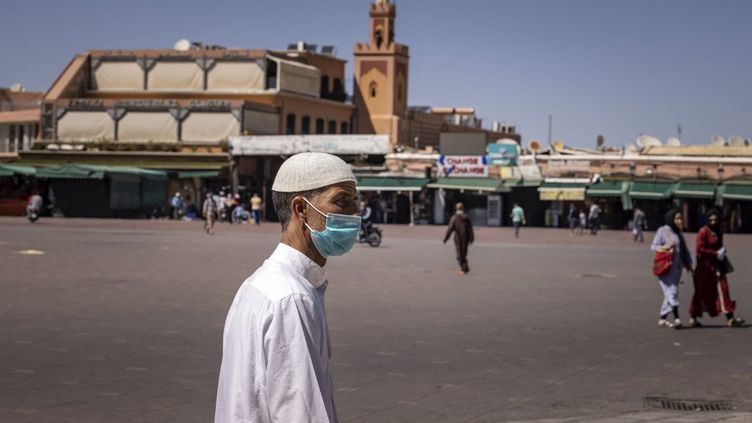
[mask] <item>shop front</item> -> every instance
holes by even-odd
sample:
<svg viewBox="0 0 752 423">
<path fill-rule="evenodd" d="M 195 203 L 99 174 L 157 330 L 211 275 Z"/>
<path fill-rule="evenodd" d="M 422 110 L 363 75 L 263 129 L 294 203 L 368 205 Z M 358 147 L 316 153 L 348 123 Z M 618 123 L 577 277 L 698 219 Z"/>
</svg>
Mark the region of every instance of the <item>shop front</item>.
<svg viewBox="0 0 752 423">
<path fill-rule="evenodd" d="M 503 208 L 502 193 L 508 193 L 512 190 L 505 185 L 501 179 L 492 178 L 450 177 L 448 178 L 440 178 L 434 182 L 428 184 L 427 187 L 433 189 L 434 207 L 434 224 L 445 224 L 454 211 L 454 205 L 459 202 L 463 203 L 474 224 L 478 226 L 499 226 L 503 224 L 502 214 Z"/>
<path fill-rule="evenodd" d="M 397 223 L 401 224 L 430 223 L 432 202 L 430 197 L 424 188 L 430 180 L 426 178 L 419 178 L 376 176 L 358 176 L 357 188 L 362 200 L 366 202 L 371 209 L 373 214 L 372 221 L 379 223 Z"/>
<path fill-rule="evenodd" d="M 586 190 L 586 197 L 587 201 L 597 203 L 601 209 L 601 224 L 607 228 L 614 229 L 622 229 L 627 227 L 630 216 L 627 215 L 632 208 L 631 198 L 628 193 L 631 183 L 628 181 L 603 181 L 590 185 Z"/>
<path fill-rule="evenodd" d="M 555 227 L 564 227 L 568 225 L 568 212 L 571 204 L 578 210 L 578 216 L 580 210 L 585 210 L 585 192 L 590 179 L 570 178 L 557 178 L 555 179 L 546 179 L 540 187 L 538 187 L 539 199 L 546 205 L 545 220 L 545 225 Z"/>
</svg>

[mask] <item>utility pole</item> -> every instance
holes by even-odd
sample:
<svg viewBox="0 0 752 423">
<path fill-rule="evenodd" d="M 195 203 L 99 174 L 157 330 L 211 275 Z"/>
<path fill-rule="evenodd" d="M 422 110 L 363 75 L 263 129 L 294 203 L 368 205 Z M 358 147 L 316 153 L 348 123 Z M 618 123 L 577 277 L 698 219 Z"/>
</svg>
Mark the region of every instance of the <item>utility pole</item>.
<svg viewBox="0 0 752 423">
<path fill-rule="evenodd" d="M 550 146 L 552 142 L 552 115 L 549 115 L 548 118 L 548 145 Z"/>
</svg>

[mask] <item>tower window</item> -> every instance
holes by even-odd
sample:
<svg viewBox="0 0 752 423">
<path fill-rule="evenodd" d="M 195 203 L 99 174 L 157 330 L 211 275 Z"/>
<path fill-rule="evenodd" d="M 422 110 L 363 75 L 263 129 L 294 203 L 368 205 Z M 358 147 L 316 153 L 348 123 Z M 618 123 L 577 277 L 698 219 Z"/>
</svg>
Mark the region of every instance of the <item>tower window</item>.
<svg viewBox="0 0 752 423">
<path fill-rule="evenodd" d="M 369 94 L 371 98 L 375 98 L 377 94 L 377 84 L 374 82 L 372 82 L 369 87 Z"/>
<path fill-rule="evenodd" d="M 398 83 L 397 88 L 397 97 L 399 101 L 402 101 L 402 84 L 400 83 Z"/>
<path fill-rule="evenodd" d="M 341 122 L 340 129 L 340 133 L 343 134 L 348 134 L 349 132 L 349 126 L 347 122 Z"/>
<path fill-rule="evenodd" d="M 381 28 L 379 28 L 375 31 L 375 35 L 374 38 L 377 49 L 380 49 L 382 45 L 384 40 L 383 37 L 383 33 Z"/>
<path fill-rule="evenodd" d="M 311 118 L 308 116 L 303 116 L 301 120 L 301 133 L 304 134 L 310 134 L 310 128 Z"/>
<path fill-rule="evenodd" d="M 324 134 L 324 119 L 320 118 L 319 117 L 316 121 L 316 134 Z"/>
<path fill-rule="evenodd" d="M 329 120 L 327 126 L 328 124 L 327 133 L 330 134 L 336 134 L 337 132 L 337 122 L 334 120 Z"/>
</svg>

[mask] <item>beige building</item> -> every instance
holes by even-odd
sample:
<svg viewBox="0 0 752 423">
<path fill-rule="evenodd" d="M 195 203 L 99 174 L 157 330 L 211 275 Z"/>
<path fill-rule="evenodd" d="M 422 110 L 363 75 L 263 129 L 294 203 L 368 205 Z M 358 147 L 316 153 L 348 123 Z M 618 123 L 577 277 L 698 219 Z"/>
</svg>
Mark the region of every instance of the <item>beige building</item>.
<svg viewBox="0 0 752 423">
<path fill-rule="evenodd" d="M 4 154 L 10 157 L 15 155 L 20 151 L 29 150 L 39 133 L 40 105 L 43 94 L 36 92 L 26 92 L 22 86 L 18 84 L 11 88 L 0 88 L 0 154 Z"/>
</svg>

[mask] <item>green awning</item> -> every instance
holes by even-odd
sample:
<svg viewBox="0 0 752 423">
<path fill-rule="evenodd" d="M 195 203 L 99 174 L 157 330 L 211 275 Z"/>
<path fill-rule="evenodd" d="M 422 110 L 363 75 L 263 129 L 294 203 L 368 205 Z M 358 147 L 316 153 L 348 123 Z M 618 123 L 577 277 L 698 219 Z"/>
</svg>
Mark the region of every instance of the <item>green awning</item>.
<svg viewBox="0 0 752 423">
<path fill-rule="evenodd" d="M 365 176 L 361 177 L 357 177 L 357 189 L 360 191 L 419 191 L 423 189 L 430 180 L 426 178 L 383 177 L 376 177 Z"/>
<path fill-rule="evenodd" d="M 721 195 L 722 199 L 733 200 L 739 200 L 752 201 L 752 184 L 742 184 L 724 183 L 719 190 Z"/>
<path fill-rule="evenodd" d="M 587 196 L 594 197 L 620 197 L 627 192 L 629 182 L 623 181 L 603 181 L 589 186 L 586 191 Z"/>
<path fill-rule="evenodd" d="M 58 179 L 103 179 L 106 173 L 139 175 L 148 178 L 161 179 L 166 179 L 166 173 L 161 171 L 151 170 L 132 167 L 79 164 L 68 164 L 64 165 L 38 169 L 37 175 L 39 178 Z"/>
<path fill-rule="evenodd" d="M 668 199 L 672 196 L 673 191 L 676 187 L 676 183 L 666 182 L 644 182 L 638 181 L 633 183 L 629 191 L 629 196 L 634 199 L 648 199 L 659 200 Z"/>
<path fill-rule="evenodd" d="M 208 170 L 204 171 L 181 171 L 177 174 L 179 179 L 190 178 L 207 178 L 216 177 L 220 175 L 220 171 L 216 170 Z"/>
<path fill-rule="evenodd" d="M 673 196 L 680 198 L 691 198 L 710 199 L 714 198 L 715 194 L 716 185 L 709 183 L 698 183 L 680 182 L 675 188 L 673 192 Z"/>
<path fill-rule="evenodd" d="M 6 176 L 21 175 L 30 176 L 36 174 L 36 168 L 29 166 L 25 166 L 9 164 L 0 164 L 0 176 Z"/>
<path fill-rule="evenodd" d="M 456 177 L 452 178 L 439 178 L 436 182 L 430 183 L 426 186 L 429 188 L 435 188 L 457 190 L 481 191 L 492 192 L 500 192 L 508 190 L 508 187 L 503 187 L 503 182 L 501 179 L 483 178 L 473 178 Z"/>
<path fill-rule="evenodd" d="M 545 181 L 538 189 L 539 191 L 549 189 L 553 189 L 557 190 L 564 189 L 583 189 L 587 188 L 588 184 L 584 183 L 570 182 L 549 182 Z"/>
</svg>

